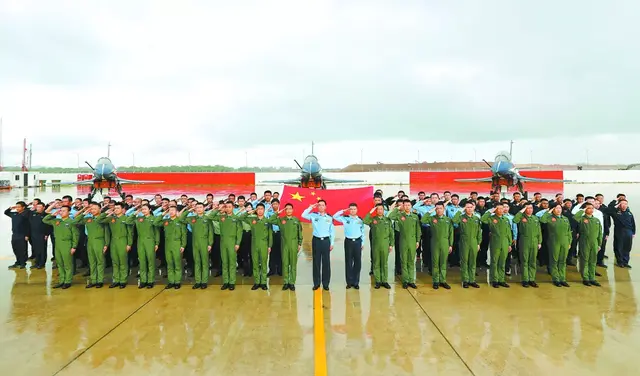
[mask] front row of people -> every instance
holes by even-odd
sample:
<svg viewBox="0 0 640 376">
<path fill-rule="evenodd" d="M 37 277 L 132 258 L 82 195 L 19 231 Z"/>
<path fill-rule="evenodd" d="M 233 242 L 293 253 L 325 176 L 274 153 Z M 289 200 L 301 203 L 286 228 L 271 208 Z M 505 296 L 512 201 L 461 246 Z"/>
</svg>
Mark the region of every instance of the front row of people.
<svg viewBox="0 0 640 376">
<path fill-rule="evenodd" d="M 69 206 L 48 206 L 43 222 L 52 226 L 55 240 L 55 256 L 59 272 L 59 282 L 54 288 L 69 289 L 72 278 L 72 258 L 79 241 L 78 225 L 85 225 L 90 271 L 90 278 L 87 288 L 104 286 L 105 252 L 110 248 L 113 267 L 113 276 L 110 288 L 125 288 L 129 274 L 127 256 L 133 244 L 132 225 L 136 227 L 139 263 L 139 288 L 153 288 L 156 274 L 156 254 L 162 233 L 165 243 L 168 283 L 166 289 L 182 287 L 182 255 L 187 245 L 187 234 L 191 232 L 193 246 L 195 289 L 207 289 L 209 276 L 209 254 L 213 246 L 214 221 L 220 224 L 223 289 L 235 290 L 236 280 L 236 253 L 241 245 L 243 223 L 251 228 L 251 254 L 253 262 L 254 290 L 267 288 L 267 273 L 268 259 L 274 239 L 273 225 L 280 227 L 284 289 L 295 290 L 297 260 L 302 244 L 302 227 L 299 219 L 293 215 L 293 205 L 287 204 L 283 210 L 265 215 L 265 205 L 257 204 L 255 209 L 235 212 L 231 201 L 207 212 L 202 202 L 180 212 L 173 205 L 160 215 L 154 216 L 148 204 L 140 205 L 132 215 L 127 215 L 124 205 L 119 203 L 104 213 L 99 203 L 92 203 L 71 218 Z M 503 206 L 497 206 L 481 216 L 475 212 L 475 204 L 471 201 L 451 218 L 445 214 L 446 203 L 439 203 L 420 219 L 413 209 L 411 201 L 403 200 L 401 205 L 389 212 L 379 203 L 362 220 L 357 214 L 357 205 L 350 205 L 348 217 L 342 209 L 332 217 L 326 213 L 326 201 L 321 200 L 304 211 L 302 217 L 311 221 L 313 228 L 312 254 L 313 264 L 313 289 L 323 288 L 328 291 L 331 274 L 330 257 L 334 242 L 333 219 L 345 225 L 345 256 L 347 288 L 359 288 L 361 252 L 364 247 L 364 224 L 370 226 L 375 288 L 388 288 L 388 257 L 395 243 L 392 221 L 397 224 L 399 231 L 399 252 L 402 268 L 402 288 L 415 287 L 416 253 L 421 235 L 421 224 L 429 224 L 431 231 L 431 252 L 433 288 L 452 288 L 447 282 L 447 260 L 454 243 L 454 226 L 459 229 L 459 243 L 462 286 L 480 288 L 476 280 L 476 257 L 482 241 L 482 224 L 488 225 L 490 233 L 490 282 L 493 288 L 509 287 L 505 280 L 505 262 L 512 245 L 512 228 L 503 211 Z M 571 228 L 568 218 L 562 215 L 562 206 L 555 206 L 540 216 L 534 214 L 532 204 L 528 204 L 513 218 L 519 229 L 518 247 L 522 271 L 522 287 L 536 287 L 537 254 L 543 243 L 541 223 L 546 225 L 546 241 L 550 250 L 550 271 L 554 286 L 569 287 L 566 278 L 566 260 L 572 239 Z M 575 216 L 578 226 L 580 269 L 584 286 L 601 286 L 595 279 L 596 256 L 602 241 L 602 223 L 593 215 L 594 207 L 588 203 Z"/>
</svg>

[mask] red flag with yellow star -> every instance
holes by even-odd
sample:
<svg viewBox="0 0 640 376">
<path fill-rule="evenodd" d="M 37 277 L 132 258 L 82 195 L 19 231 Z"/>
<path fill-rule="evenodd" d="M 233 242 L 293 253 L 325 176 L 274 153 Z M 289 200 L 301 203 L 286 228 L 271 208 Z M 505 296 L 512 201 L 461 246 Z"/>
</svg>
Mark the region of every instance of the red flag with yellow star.
<svg viewBox="0 0 640 376">
<path fill-rule="evenodd" d="M 363 219 L 373 206 L 373 199 L 374 187 L 372 186 L 354 188 L 336 189 L 327 189 L 299 188 L 285 185 L 280 200 L 281 204 L 279 208 L 284 209 L 285 204 L 290 203 L 294 206 L 294 215 L 304 222 L 309 222 L 301 217 L 304 210 L 321 199 L 325 200 L 327 204 L 327 212 L 332 215 L 340 210 L 348 208 L 350 203 L 356 203 L 358 206 L 358 215 Z M 337 226 L 341 224 L 334 221 Z"/>
</svg>

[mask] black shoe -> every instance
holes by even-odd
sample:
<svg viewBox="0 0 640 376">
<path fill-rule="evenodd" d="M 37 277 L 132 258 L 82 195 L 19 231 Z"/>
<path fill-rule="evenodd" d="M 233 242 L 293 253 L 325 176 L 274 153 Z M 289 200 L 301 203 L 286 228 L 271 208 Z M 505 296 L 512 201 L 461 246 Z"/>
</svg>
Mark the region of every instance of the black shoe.
<svg viewBox="0 0 640 376">
<path fill-rule="evenodd" d="M 595 275 L 598 276 L 602 276 L 600 273 L 596 272 L 595 271 Z"/>
<path fill-rule="evenodd" d="M 570 286 L 565 280 L 564 282 L 560 282 L 560 285 L 564 287 L 570 287 Z"/>
<path fill-rule="evenodd" d="M 359 290 L 359 285 L 354 285 L 353 287 L 357 290 Z"/>
<path fill-rule="evenodd" d="M 272 276 L 276 273 L 274 273 L 270 271 L 267 273 L 268 278 L 269 277 Z"/>
<path fill-rule="evenodd" d="M 590 281 L 590 283 L 593 287 L 594 286 L 600 287 L 602 285 L 599 282 L 595 281 Z"/>
<path fill-rule="evenodd" d="M 472 282 L 468 284 L 471 285 L 469 286 L 476 288 L 480 288 L 480 287 L 476 282 Z"/>
<path fill-rule="evenodd" d="M 539 288 L 539 285 L 534 281 L 530 281 L 529 284 L 531 287 L 535 288 Z"/>
<path fill-rule="evenodd" d="M 314 291 L 319 289 L 320 286 L 318 285 L 314 285 L 313 288 Z"/>
<path fill-rule="evenodd" d="M 229 286 L 229 290 L 231 291 L 235 290 L 235 284 L 230 284 Z"/>
<path fill-rule="evenodd" d="M 450 287 L 452 286 L 448 285 L 449 284 L 445 282 L 440 284 L 440 285 L 444 288 L 448 290 L 452 288 Z"/>
<path fill-rule="evenodd" d="M 120 283 L 119 286 L 120 289 L 124 289 L 127 285 L 126 283 Z"/>
<path fill-rule="evenodd" d="M 501 287 L 508 288 L 511 286 L 505 282 L 500 282 L 499 284 Z"/>
<path fill-rule="evenodd" d="M 164 289 L 167 290 L 172 288 L 175 286 L 171 283 L 167 285 L 166 285 Z"/>
<path fill-rule="evenodd" d="M 174 284 L 174 289 L 179 289 L 181 288 L 181 284 L 179 282 L 178 284 Z"/>
<path fill-rule="evenodd" d="M 529 283 L 526 281 L 522 281 L 521 283 L 522 287 L 527 288 L 529 287 Z"/>
<path fill-rule="evenodd" d="M 560 282 L 554 281 L 552 282 L 554 286 L 558 287 L 562 287 L 562 284 Z"/>
<path fill-rule="evenodd" d="M 633 269 L 632 268 L 629 264 L 625 264 L 624 267 L 629 269 Z"/>
<path fill-rule="evenodd" d="M 208 285 L 207 283 L 203 283 L 200 285 L 200 289 L 205 289 L 209 286 Z"/>
<path fill-rule="evenodd" d="M 329 291 L 329 289 L 330 291 L 329 286 L 323 286 L 323 288 L 325 291 Z"/>
<path fill-rule="evenodd" d="M 437 290 L 438 288 L 439 290 L 439 283 L 433 283 L 433 289 Z"/>
<path fill-rule="evenodd" d="M 87 284 L 85 288 L 92 288 L 96 286 L 96 285 L 92 283 L 88 283 L 90 284 Z"/>
<path fill-rule="evenodd" d="M 374 275 L 373 271 L 370 271 L 369 274 L 369 276 L 373 276 Z"/>
<path fill-rule="evenodd" d="M 289 289 L 289 284 L 285 284 L 282 288 L 283 291 L 285 291 Z"/>
<path fill-rule="evenodd" d="M 500 286 L 499 283 L 495 282 L 492 282 L 491 285 L 493 288 L 498 288 Z"/>
<path fill-rule="evenodd" d="M 52 287 L 55 289 L 61 288 L 65 285 L 62 283 L 60 283 L 54 286 Z"/>
<path fill-rule="evenodd" d="M 71 287 L 71 284 L 69 283 L 65 284 L 60 288 L 64 289 L 67 289 Z"/>
<path fill-rule="evenodd" d="M 374 288 L 376 289 L 380 289 L 381 285 L 380 283 L 376 282 Z"/>
<path fill-rule="evenodd" d="M 113 282 L 110 286 L 109 284 L 109 288 L 114 288 L 119 286 L 119 283 L 117 283 Z"/>
<path fill-rule="evenodd" d="M 402 288 L 405 289 L 409 288 L 408 287 L 408 283 L 404 282 L 402 284 Z"/>
<path fill-rule="evenodd" d="M 625 268 L 625 265 L 624 264 L 616 263 L 615 265 L 619 267 L 620 268 Z"/>
<path fill-rule="evenodd" d="M 229 288 L 229 284 L 225 284 L 227 283 L 223 284 L 221 287 L 221 290 L 227 290 Z"/>
<path fill-rule="evenodd" d="M 257 284 L 254 284 L 251 289 L 252 290 L 254 291 L 260 288 L 261 287 Z"/>
<path fill-rule="evenodd" d="M 409 283 L 408 286 L 414 289 L 417 289 L 417 287 L 415 283 Z"/>
<path fill-rule="evenodd" d="M 15 264 L 9 266 L 8 269 L 15 269 L 19 268 L 19 266 L 16 262 Z"/>
<path fill-rule="evenodd" d="M 291 284 L 290 283 L 289 288 L 291 291 L 295 291 L 296 290 L 295 285 Z"/>
<path fill-rule="evenodd" d="M 261 287 L 261 289 L 265 291 L 269 289 L 268 288 L 266 284 L 262 284 Z"/>
<path fill-rule="evenodd" d="M 140 283 L 138 287 L 138 289 L 142 289 L 146 287 L 148 285 L 145 283 Z"/>
<path fill-rule="evenodd" d="M 391 289 L 391 287 L 389 283 L 385 282 L 381 283 L 381 286 L 387 289 Z"/>
<path fill-rule="evenodd" d="M 462 287 L 466 289 L 470 288 L 469 287 L 469 284 L 467 282 L 463 282 Z"/>
<path fill-rule="evenodd" d="M 587 286 L 591 286 L 590 282 L 588 281 L 583 281 L 583 283 L 582 281 L 583 285 Z"/>
<path fill-rule="evenodd" d="M 352 286 L 349 284 L 347 284 L 346 287 L 346 289 L 350 289 Z"/>
<path fill-rule="evenodd" d="M 598 263 L 597 265 L 598 267 L 607 268 L 607 265 L 603 263 Z"/>
<path fill-rule="evenodd" d="M 146 287 L 148 288 L 146 289 L 149 289 L 153 288 L 155 284 L 153 283 L 147 283 Z"/>
<path fill-rule="evenodd" d="M 199 283 L 197 283 L 193 285 L 192 288 L 192 289 L 196 290 L 194 289 L 199 289 L 201 284 Z"/>
<path fill-rule="evenodd" d="M 98 283 L 94 286 L 97 288 L 101 288 L 105 285 L 102 283 Z"/>
</svg>

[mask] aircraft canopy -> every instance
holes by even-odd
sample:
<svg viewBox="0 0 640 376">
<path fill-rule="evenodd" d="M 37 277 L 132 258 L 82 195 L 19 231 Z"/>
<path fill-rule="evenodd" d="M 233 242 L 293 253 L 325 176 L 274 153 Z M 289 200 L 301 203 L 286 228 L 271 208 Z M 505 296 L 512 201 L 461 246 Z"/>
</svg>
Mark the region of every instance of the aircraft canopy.
<svg viewBox="0 0 640 376">
<path fill-rule="evenodd" d="M 495 160 L 496 162 L 501 161 L 499 162 L 507 161 L 511 162 L 511 156 L 509 152 L 505 151 L 502 151 L 496 154 Z"/>
</svg>

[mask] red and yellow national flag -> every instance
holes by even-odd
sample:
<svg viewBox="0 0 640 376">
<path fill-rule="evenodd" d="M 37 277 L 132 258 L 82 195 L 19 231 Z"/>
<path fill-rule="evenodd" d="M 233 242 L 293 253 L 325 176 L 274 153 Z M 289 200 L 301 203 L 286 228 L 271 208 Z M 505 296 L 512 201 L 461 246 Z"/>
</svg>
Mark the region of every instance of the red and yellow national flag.
<svg viewBox="0 0 640 376">
<path fill-rule="evenodd" d="M 358 215 L 363 218 L 370 211 L 373 206 L 373 199 L 374 187 L 372 186 L 354 188 L 336 189 L 328 189 L 298 188 L 285 185 L 280 199 L 281 205 L 281 209 L 284 209 L 285 204 L 290 203 L 294 206 L 294 214 L 304 222 L 309 222 L 301 217 L 304 210 L 321 199 L 326 201 L 327 205 L 327 213 L 332 215 L 340 210 L 348 208 L 350 203 L 356 203 L 358 206 Z M 340 223 L 333 221 L 337 225 L 341 225 Z"/>
</svg>

